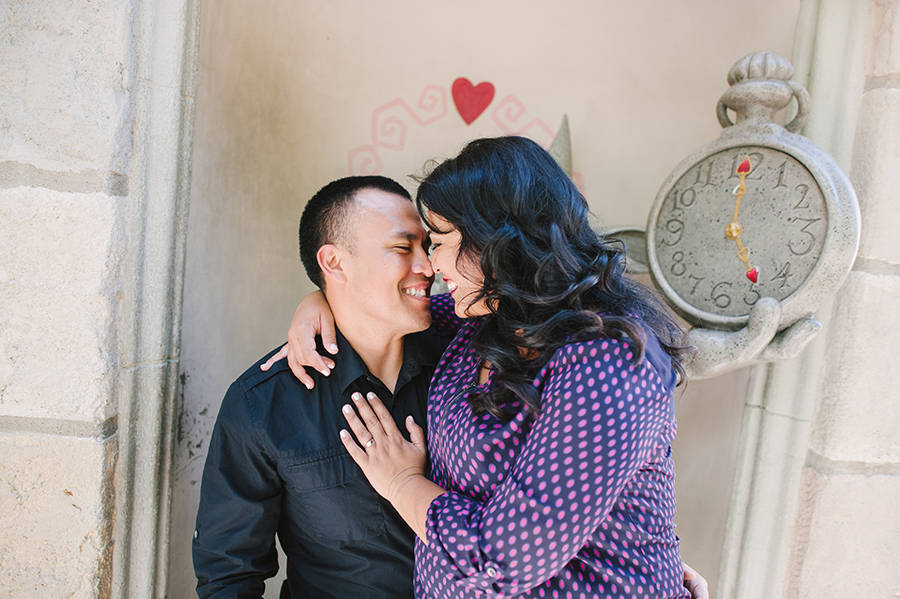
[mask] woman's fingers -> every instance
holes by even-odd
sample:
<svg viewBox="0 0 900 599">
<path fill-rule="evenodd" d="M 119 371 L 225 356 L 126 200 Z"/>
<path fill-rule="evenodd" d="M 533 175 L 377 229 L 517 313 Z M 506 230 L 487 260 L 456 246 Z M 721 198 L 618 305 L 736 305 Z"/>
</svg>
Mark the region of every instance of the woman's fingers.
<svg viewBox="0 0 900 599">
<path fill-rule="evenodd" d="M 338 350 L 333 316 L 330 311 L 320 314 L 320 321 L 321 337 L 324 348 L 333 355 L 338 353 Z M 325 358 L 326 363 L 331 360 Z"/>
<path fill-rule="evenodd" d="M 381 418 L 375 412 L 372 408 L 376 405 L 380 406 L 382 410 L 387 411 L 373 392 L 368 394 L 369 400 L 367 401 L 360 393 L 356 392 L 351 395 L 360 417 L 365 424 L 366 428 L 372 433 L 374 437 L 379 438 L 386 434 L 385 426 Z M 393 428 L 396 429 L 395 423 Z M 391 424 L 393 423 L 391 418 Z M 389 413 L 388 418 L 390 419 Z"/>
<path fill-rule="evenodd" d="M 315 327 L 306 323 L 301 323 L 296 328 L 292 325 L 288 335 L 289 355 L 289 363 L 294 370 L 294 363 L 311 366 L 325 376 L 329 375 L 335 363 L 332 359 L 321 356 L 317 351 L 315 339 L 316 331 Z"/>
<path fill-rule="evenodd" d="M 384 431 L 388 435 L 398 434 L 399 430 L 393 417 L 375 393 L 369 392 L 367 396 L 368 403 L 378 419 Z"/>
<path fill-rule="evenodd" d="M 286 342 L 279 351 L 268 359 L 265 363 L 260 366 L 261 370 L 268 371 L 274 364 L 280 360 L 285 358 L 288 354 L 288 345 Z"/>
<path fill-rule="evenodd" d="M 342 408 L 343 414 L 350 428 L 359 444 L 366 448 L 366 445 L 375 438 L 375 435 L 370 431 L 365 422 L 358 417 L 352 406 L 345 404 Z"/>
<path fill-rule="evenodd" d="M 423 452 L 426 451 L 426 444 L 424 430 L 415 421 L 412 415 L 406 417 L 406 426 L 410 436 L 410 441 Z"/>
<path fill-rule="evenodd" d="M 306 372 L 304 367 L 296 361 L 295 357 L 289 352 L 289 344 L 286 343 L 277 353 L 272 356 L 264 363 L 260 366 L 260 370 L 267 371 L 276 363 L 284 358 L 288 358 L 288 364 L 294 374 L 299 381 L 310 390 L 314 387 L 314 381 Z"/>
<path fill-rule="evenodd" d="M 368 458 L 367 454 L 354 442 L 350 433 L 343 429 L 340 432 L 340 436 L 342 443 L 355 462 L 361 467 L 363 467 Z"/>
</svg>

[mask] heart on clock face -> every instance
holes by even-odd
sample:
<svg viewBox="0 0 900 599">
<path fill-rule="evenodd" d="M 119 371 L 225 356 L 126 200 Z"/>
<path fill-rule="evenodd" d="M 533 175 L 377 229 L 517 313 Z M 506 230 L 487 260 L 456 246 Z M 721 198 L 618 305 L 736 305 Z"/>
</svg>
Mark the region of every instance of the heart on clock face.
<svg viewBox="0 0 900 599">
<path fill-rule="evenodd" d="M 753 284 L 757 284 L 759 272 L 755 266 L 746 272 L 747 277 Z"/>
<path fill-rule="evenodd" d="M 487 81 L 474 86 L 467 78 L 458 78 L 453 82 L 451 90 L 453 99 L 457 109 L 464 122 L 469 125 L 481 115 L 493 99 L 495 92 L 494 86 Z"/>
</svg>

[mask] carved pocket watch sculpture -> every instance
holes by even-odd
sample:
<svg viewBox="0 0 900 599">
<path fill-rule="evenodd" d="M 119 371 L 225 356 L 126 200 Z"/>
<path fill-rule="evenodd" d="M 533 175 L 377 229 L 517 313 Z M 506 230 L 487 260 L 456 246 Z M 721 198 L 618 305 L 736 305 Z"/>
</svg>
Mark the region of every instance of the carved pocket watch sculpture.
<svg viewBox="0 0 900 599">
<path fill-rule="evenodd" d="M 731 87 L 721 97 L 716 114 L 724 129 L 720 138 L 694 152 L 678 165 L 662 185 L 648 218 L 647 232 L 648 265 L 654 281 L 676 309 L 694 327 L 726 331 L 747 328 L 752 309 L 763 298 L 773 298 L 780 308 L 776 330 L 782 330 L 810 315 L 838 288 L 853 264 L 858 246 L 860 221 L 858 204 L 853 188 L 832 157 L 806 138 L 797 134 L 807 120 L 811 98 L 803 87 L 790 79 L 794 71 L 789 62 L 775 53 L 759 52 L 745 56 L 732 67 L 727 77 Z M 784 127 L 772 122 L 772 115 L 796 98 L 798 107 L 796 117 Z M 728 108 L 736 113 L 735 123 L 729 120 Z"/>
</svg>

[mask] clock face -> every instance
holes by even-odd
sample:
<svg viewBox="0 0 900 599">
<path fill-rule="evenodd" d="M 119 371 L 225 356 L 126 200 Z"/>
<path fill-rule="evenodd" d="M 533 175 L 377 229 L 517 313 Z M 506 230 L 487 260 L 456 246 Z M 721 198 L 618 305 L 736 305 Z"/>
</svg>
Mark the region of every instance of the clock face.
<svg viewBox="0 0 900 599">
<path fill-rule="evenodd" d="M 822 191 L 808 169 L 790 154 L 764 146 L 741 146 L 711 154 L 689 168 L 675 183 L 665 196 L 654 223 L 651 261 L 656 279 L 662 279 L 681 301 L 676 304 L 689 320 L 703 322 L 704 313 L 720 317 L 745 317 L 761 296 L 783 301 L 796 292 L 812 272 L 822 252 L 828 227 L 828 215 Z M 745 191 L 736 217 L 737 190 L 742 179 L 737 173 L 742 162 L 749 156 L 749 172 L 745 172 Z M 741 225 L 739 240 L 729 239 L 725 234 L 726 227 L 734 221 Z M 749 266 L 738 257 L 741 244 L 750 250 L 746 255 Z M 747 277 L 750 266 L 757 269 L 756 285 Z"/>
</svg>

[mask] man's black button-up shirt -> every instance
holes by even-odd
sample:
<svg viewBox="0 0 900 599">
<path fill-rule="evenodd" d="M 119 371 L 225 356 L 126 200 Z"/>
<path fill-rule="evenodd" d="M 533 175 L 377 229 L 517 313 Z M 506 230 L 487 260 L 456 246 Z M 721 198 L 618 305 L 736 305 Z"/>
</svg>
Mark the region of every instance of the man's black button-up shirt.
<svg viewBox="0 0 900 599">
<path fill-rule="evenodd" d="M 375 378 L 339 332 L 336 366 L 328 378 L 312 372 L 316 386 L 310 391 L 294 377 L 284 359 L 265 372 L 258 368 L 268 355 L 241 375 L 226 393 L 217 418 L 202 479 L 201 497 L 192 549 L 200 599 L 262 597 L 265 580 L 277 573 L 276 532 L 287 558 L 287 576 L 280 597 L 393 599 L 413 596 L 413 533 L 390 504 L 375 492 L 342 445 L 338 431 L 348 427 L 340 409 L 355 391 L 377 393 L 406 435 L 405 417 L 411 413 L 419 425 L 425 427 L 428 390 L 433 370 L 449 340 L 430 330 L 405 337 L 404 358 L 393 395 Z"/>
</svg>

